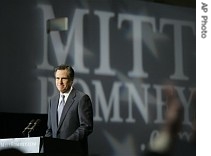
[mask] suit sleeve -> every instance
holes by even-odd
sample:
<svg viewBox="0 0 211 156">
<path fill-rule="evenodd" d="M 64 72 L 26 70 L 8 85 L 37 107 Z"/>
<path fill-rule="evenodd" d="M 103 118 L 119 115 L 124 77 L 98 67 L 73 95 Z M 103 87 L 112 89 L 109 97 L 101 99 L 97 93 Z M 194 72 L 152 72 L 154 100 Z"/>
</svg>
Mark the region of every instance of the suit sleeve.
<svg viewBox="0 0 211 156">
<path fill-rule="evenodd" d="M 92 133 L 93 129 L 93 114 L 92 103 L 88 95 L 84 95 L 79 101 L 78 106 L 78 114 L 80 125 L 76 130 L 68 139 L 69 140 L 82 140 L 88 137 L 89 134 Z"/>
<path fill-rule="evenodd" d="M 48 114 L 47 127 L 46 134 L 45 132 L 45 137 L 52 137 L 52 133 L 51 122 L 51 114 L 50 116 L 51 108 L 51 102 L 49 103 Z"/>
</svg>

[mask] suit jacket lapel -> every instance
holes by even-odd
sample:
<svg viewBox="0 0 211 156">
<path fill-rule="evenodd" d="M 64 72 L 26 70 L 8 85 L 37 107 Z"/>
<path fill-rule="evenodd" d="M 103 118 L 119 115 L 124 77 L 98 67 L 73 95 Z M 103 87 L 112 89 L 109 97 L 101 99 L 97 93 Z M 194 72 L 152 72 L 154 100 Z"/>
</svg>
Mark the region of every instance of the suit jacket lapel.
<svg viewBox="0 0 211 156">
<path fill-rule="evenodd" d="M 76 95 L 75 89 L 73 88 L 69 96 L 68 97 L 67 101 L 66 102 L 61 116 L 59 125 L 58 126 L 58 130 L 60 128 L 65 118 L 65 117 L 71 106 L 74 102 L 74 99 Z"/>
</svg>

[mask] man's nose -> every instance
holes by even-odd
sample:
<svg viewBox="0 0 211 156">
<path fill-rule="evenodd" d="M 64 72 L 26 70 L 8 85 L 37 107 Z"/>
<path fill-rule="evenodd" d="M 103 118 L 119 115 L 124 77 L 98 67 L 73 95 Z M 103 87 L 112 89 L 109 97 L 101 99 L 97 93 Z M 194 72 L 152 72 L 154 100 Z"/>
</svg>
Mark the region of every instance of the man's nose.
<svg viewBox="0 0 211 156">
<path fill-rule="evenodd" d="M 61 79 L 59 79 L 59 83 L 62 84 L 63 82 L 63 80 Z"/>
</svg>

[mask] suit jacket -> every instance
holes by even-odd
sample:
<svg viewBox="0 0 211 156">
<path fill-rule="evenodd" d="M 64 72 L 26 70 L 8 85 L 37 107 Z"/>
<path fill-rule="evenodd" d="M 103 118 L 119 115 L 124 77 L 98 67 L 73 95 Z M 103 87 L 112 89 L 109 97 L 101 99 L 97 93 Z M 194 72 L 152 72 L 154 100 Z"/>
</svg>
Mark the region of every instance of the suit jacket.
<svg viewBox="0 0 211 156">
<path fill-rule="evenodd" d="M 62 112 L 59 125 L 58 126 L 57 109 L 60 95 L 58 94 L 51 98 L 48 109 L 48 119 L 47 124 L 46 137 L 50 137 L 69 140 L 77 141 L 81 142 L 81 144 L 85 153 L 88 153 L 88 136 L 93 130 L 93 114 L 92 103 L 88 95 L 73 88 L 69 95 Z"/>
</svg>

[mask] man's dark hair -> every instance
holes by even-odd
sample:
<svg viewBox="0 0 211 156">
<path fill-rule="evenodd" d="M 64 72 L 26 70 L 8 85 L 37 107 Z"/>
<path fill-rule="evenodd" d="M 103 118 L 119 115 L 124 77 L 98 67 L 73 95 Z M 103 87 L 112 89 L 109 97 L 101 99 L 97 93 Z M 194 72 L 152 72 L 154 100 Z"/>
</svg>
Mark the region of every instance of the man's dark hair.
<svg viewBox="0 0 211 156">
<path fill-rule="evenodd" d="M 67 65 L 62 65 L 64 64 L 57 66 L 54 71 L 55 74 L 57 70 L 68 70 L 68 77 L 72 82 L 74 79 L 74 71 L 72 67 Z"/>
</svg>

